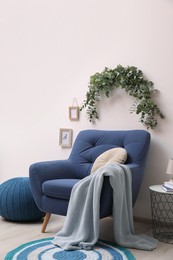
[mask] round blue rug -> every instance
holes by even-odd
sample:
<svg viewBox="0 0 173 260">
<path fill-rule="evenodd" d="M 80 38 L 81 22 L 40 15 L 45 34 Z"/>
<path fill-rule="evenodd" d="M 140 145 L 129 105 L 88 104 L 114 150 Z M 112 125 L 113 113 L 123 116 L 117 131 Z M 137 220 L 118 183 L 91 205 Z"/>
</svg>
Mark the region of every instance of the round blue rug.
<svg viewBox="0 0 173 260">
<path fill-rule="evenodd" d="M 135 258 L 130 251 L 124 248 L 108 242 L 100 240 L 97 243 L 93 248 L 93 250 L 80 250 L 66 251 L 57 246 L 53 245 L 51 241 L 53 237 L 33 241 L 22 245 L 11 251 L 5 256 L 4 260 L 135 260 Z"/>
</svg>

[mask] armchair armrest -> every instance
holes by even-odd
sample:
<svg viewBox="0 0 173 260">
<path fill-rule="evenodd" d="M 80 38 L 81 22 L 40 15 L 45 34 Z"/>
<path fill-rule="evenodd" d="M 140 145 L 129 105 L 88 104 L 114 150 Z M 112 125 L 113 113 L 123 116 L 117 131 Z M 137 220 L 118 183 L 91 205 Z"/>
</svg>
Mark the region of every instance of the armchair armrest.
<svg viewBox="0 0 173 260">
<path fill-rule="evenodd" d="M 74 172 L 74 168 L 71 159 L 66 159 L 68 160 L 59 160 L 51 161 L 39 162 L 32 164 L 29 168 L 29 173 L 31 188 L 37 206 L 40 205 L 40 201 L 38 204 L 38 201 L 42 198 L 43 194 L 42 189 L 42 183 L 49 180 L 56 179 L 66 179 L 75 178 Z"/>
<path fill-rule="evenodd" d="M 37 178 L 42 182 L 53 179 L 59 179 L 74 178 L 73 168 L 72 163 L 70 159 L 66 159 L 68 160 L 58 160 L 52 161 L 38 162 L 31 165 L 29 169 L 29 174 L 31 178 Z"/>
<path fill-rule="evenodd" d="M 133 206 L 135 205 L 136 199 L 139 192 L 143 177 L 144 171 L 144 167 L 145 167 L 144 165 L 140 165 L 135 163 L 130 163 L 132 164 L 126 164 L 129 168 L 131 170 L 132 178 L 132 196 Z"/>
</svg>

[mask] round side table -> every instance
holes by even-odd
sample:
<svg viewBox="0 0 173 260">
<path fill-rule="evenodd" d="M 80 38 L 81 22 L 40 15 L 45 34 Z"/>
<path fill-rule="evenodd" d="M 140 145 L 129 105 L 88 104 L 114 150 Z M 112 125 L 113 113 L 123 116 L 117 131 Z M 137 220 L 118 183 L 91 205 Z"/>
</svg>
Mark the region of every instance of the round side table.
<svg viewBox="0 0 173 260">
<path fill-rule="evenodd" d="M 167 192 L 162 189 L 162 185 L 154 185 L 149 187 L 150 192 L 151 208 L 152 219 L 153 233 L 154 237 L 163 242 L 169 243 L 173 244 L 173 192 Z"/>
</svg>

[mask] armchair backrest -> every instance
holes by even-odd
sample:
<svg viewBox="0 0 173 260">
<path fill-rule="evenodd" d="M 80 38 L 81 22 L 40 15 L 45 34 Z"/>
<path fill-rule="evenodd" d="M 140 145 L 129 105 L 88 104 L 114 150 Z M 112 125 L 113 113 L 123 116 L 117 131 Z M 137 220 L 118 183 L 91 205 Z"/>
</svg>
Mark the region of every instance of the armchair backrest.
<svg viewBox="0 0 173 260">
<path fill-rule="evenodd" d="M 111 130 L 82 130 L 77 136 L 72 149 L 69 159 L 73 161 L 74 170 L 76 178 L 83 178 L 88 175 L 89 175 L 93 164 L 95 160 L 99 155 L 107 150 L 117 147 L 121 147 L 126 149 L 128 157 L 127 158 L 126 164 L 135 164 L 143 167 L 145 164 L 147 154 L 150 142 L 150 134 L 145 130 L 121 130 L 117 131 Z"/>
</svg>

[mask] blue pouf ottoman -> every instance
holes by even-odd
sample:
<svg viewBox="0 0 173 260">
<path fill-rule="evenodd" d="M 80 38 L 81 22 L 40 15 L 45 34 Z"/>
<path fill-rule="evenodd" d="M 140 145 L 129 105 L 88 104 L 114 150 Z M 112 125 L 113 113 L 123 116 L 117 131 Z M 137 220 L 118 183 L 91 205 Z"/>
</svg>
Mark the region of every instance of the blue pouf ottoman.
<svg viewBox="0 0 173 260">
<path fill-rule="evenodd" d="M 38 220 L 44 217 L 45 213 L 39 210 L 34 201 L 33 196 L 30 189 L 30 184 L 29 177 L 18 177 L 6 181 L 0 185 L 0 216 L 8 220 L 15 221 L 29 221 Z"/>
</svg>

